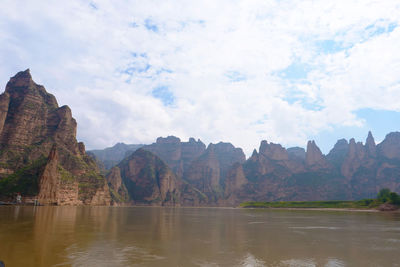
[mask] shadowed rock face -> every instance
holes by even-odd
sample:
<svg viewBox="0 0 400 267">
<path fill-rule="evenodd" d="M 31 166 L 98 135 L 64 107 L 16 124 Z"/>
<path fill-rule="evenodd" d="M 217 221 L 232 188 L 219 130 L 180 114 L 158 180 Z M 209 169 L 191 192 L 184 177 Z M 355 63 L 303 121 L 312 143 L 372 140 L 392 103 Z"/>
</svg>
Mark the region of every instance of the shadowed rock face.
<svg viewBox="0 0 400 267">
<path fill-rule="evenodd" d="M 35 83 L 32 79 L 29 70 L 14 75 L 7 84 L 5 92 L 0 96 L 0 162 L 1 170 L 0 178 L 7 178 L 0 180 L 0 196 L 11 195 L 17 191 L 31 196 L 39 195 L 43 203 L 66 204 L 91 204 L 100 205 L 109 204 L 110 199 L 107 185 L 104 178 L 100 176 L 96 165 L 92 159 L 85 154 L 84 145 L 76 141 L 76 129 L 77 125 L 68 106 L 59 107 L 54 96 L 46 92 L 44 87 Z M 67 180 L 71 182 L 71 187 L 76 188 L 76 199 L 64 200 L 74 197 L 65 197 L 65 187 L 61 186 Z"/>
<path fill-rule="evenodd" d="M 120 175 L 125 184 L 131 198 L 136 204 L 170 205 L 175 205 L 179 203 L 180 195 L 178 181 L 176 177 L 164 162 L 151 152 L 141 149 L 139 149 L 117 166 L 120 170 Z"/>
<path fill-rule="evenodd" d="M 108 176 L 108 180 L 111 185 L 111 188 L 116 189 L 125 186 L 133 204 L 178 206 L 182 204 L 187 205 L 200 205 L 208 202 L 203 194 L 183 181 L 175 175 L 169 167 L 157 156 L 151 152 L 143 149 L 139 149 L 116 166 L 111 171 Z"/>
</svg>

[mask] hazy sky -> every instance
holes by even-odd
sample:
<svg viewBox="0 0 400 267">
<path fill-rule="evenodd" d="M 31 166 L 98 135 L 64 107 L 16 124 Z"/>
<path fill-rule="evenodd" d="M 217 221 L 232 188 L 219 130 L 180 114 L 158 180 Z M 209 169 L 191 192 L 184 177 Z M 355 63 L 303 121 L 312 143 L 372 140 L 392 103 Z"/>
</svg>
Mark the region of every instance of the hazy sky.
<svg viewBox="0 0 400 267">
<path fill-rule="evenodd" d="M 400 1 L 396 0 L 274 1 L 263 0 L 227 1 L 218 0 L 202 1 L 94 1 L 33 1 L 1 0 L 0 5 L 0 81 L 2 88 L 16 72 L 30 68 L 34 79 L 57 97 L 60 105 L 69 104 L 78 123 L 78 139 L 85 142 L 88 149 L 108 147 L 118 142 L 135 143 L 151 143 L 159 136 L 175 135 L 186 141 L 189 137 L 200 138 L 204 143 L 227 141 L 244 149 L 248 155 L 263 139 L 288 146 L 305 146 L 308 139 L 314 139 L 326 154 L 338 139 L 354 137 L 360 141 L 364 141 L 370 129 L 379 143 L 387 132 L 400 130 Z"/>
</svg>

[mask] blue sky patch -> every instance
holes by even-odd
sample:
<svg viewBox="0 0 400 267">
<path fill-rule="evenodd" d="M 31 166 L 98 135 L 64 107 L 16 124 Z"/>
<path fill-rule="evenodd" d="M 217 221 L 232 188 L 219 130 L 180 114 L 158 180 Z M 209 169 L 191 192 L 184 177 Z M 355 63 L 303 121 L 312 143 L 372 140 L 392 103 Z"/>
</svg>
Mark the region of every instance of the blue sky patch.
<svg viewBox="0 0 400 267">
<path fill-rule="evenodd" d="M 92 9 L 97 10 L 98 10 L 98 9 L 97 5 L 93 2 L 90 2 L 89 5 Z"/>
<path fill-rule="evenodd" d="M 286 68 L 276 73 L 278 76 L 284 79 L 291 80 L 295 80 L 306 79 L 308 74 L 312 69 L 310 65 L 301 62 L 296 60 L 290 65 Z"/>
<path fill-rule="evenodd" d="M 380 35 L 385 33 L 389 33 L 393 31 L 398 26 L 397 23 L 390 23 L 386 25 L 377 25 L 383 23 L 376 23 L 374 24 L 369 25 L 364 29 L 366 30 L 368 34 L 368 38 L 367 39 L 372 37 Z"/>
<path fill-rule="evenodd" d="M 157 25 L 152 20 L 148 18 L 148 19 L 145 20 L 145 26 L 147 30 L 152 31 L 156 33 L 160 32 L 159 31 L 159 29 Z"/>
<path fill-rule="evenodd" d="M 330 54 L 342 51 L 346 49 L 346 47 L 344 47 L 342 42 L 338 42 L 334 40 L 319 40 L 317 41 L 316 42 L 316 46 L 319 51 L 325 54 Z"/>
<path fill-rule="evenodd" d="M 151 95 L 152 93 L 152 96 L 161 100 L 164 106 L 169 106 L 174 104 L 175 98 L 173 94 L 169 89 L 167 86 L 159 86 L 152 90 Z"/>
</svg>

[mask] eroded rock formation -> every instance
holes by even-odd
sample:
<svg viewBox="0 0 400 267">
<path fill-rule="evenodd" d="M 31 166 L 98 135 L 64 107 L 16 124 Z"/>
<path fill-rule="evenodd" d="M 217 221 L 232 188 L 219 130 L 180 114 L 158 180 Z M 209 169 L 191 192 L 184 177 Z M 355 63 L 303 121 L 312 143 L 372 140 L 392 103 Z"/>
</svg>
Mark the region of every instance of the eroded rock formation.
<svg viewBox="0 0 400 267">
<path fill-rule="evenodd" d="M 0 97 L 0 164 L 2 170 L 0 176 L 0 196 L 9 197 L 18 192 L 28 196 L 38 196 L 43 203 L 64 205 L 75 204 L 109 205 L 110 201 L 109 191 L 105 178 L 101 176 L 94 161 L 86 155 L 83 143 L 78 143 L 76 139 L 76 131 L 77 125 L 68 106 L 59 107 L 54 96 L 46 92 L 44 87 L 33 82 L 29 69 L 14 75 L 7 84 L 5 91 Z"/>
</svg>

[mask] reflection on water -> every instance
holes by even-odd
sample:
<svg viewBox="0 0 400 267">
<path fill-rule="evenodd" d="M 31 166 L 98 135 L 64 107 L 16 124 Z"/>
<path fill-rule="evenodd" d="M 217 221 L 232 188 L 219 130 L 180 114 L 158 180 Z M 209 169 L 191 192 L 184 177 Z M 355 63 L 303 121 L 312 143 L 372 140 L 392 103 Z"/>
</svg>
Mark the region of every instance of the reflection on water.
<svg viewBox="0 0 400 267">
<path fill-rule="evenodd" d="M 400 260 L 400 219 L 399 214 L 302 211 L 258 210 L 203 208 L 97 207 L 0 207 L 0 260 L 4 261 L 7 267 L 14 266 L 330 266 L 396 266 Z"/>
</svg>

